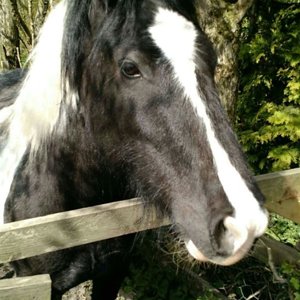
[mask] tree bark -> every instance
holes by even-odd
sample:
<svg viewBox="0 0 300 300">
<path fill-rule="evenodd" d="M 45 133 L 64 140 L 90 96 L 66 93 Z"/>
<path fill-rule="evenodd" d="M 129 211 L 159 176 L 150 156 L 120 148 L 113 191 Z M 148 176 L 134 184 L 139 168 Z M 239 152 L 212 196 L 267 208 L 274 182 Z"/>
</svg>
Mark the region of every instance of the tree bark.
<svg viewBox="0 0 300 300">
<path fill-rule="evenodd" d="M 10 6 L 5 0 L 0 0 L 0 43 L 1 47 L 0 52 L 0 67 L 4 69 L 8 69 L 13 68 L 20 67 L 19 56 L 20 50 L 19 52 L 20 42 L 20 36 L 18 27 L 15 21 L 14 15 Z"/>
<path fill-rule="evenodd" d="M 231 120 L 233 120 L 235 111 L 235 105 L 237 97 L 239 80 L 237 59 L 239 47 L 239 35 L 240 23 L 248 10 L 254 2 L 254 0 L 224 1 L 226 0 L 198 0 L 198 5 L 197 10 L 199 23 L 201 27 L 211 40 L 217 53 L 218 61 L 215 78 L 221 101 L 227 112 Z"/>
<path fill-rule="evenodd" d="M 27 25 L 21 16 L 18 5 L 16 0 L 10 0 L 12 10 L 12 14 L 13 22 L 14 26 L 20 26 L 20 28 L 24 31 L 27 36 L 28 40 L 28 43 L 31 44 L 32 42 L 32 38 L 31 33 Z"/>
<path fill-rule="evenodd" d="M 0 0 L 0 70 L 17 68 L 22 67 L 22 62 L 25 62 L 29 52 L 33 47 L 37 34 L 47 15 L 52 5 L 52 0 L 39 0 L 35 1 L 31 0 Z"/>
</svg>

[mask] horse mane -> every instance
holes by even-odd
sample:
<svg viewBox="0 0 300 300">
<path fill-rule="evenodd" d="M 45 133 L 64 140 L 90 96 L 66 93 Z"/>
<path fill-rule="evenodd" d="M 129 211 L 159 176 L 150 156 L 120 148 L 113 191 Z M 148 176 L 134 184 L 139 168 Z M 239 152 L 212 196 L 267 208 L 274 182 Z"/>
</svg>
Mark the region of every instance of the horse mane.
<svg viewBox="0 0 300 300">
<path fill-rule="evenodd" d="M 15 101 L 7 98 L 3 100 L 4 107 L 0 112 L 0 168 L 1 172 L 0 181 L 0 203 L 4 203 L 9 191 L 16 170 L 24 155 L 28 151 L 32 159 L 37 152 L 47 141 L 54 134 L 58 135 L 65 133 L 66 121 L 66 111 L 71 109 L 75 110 L 77 99 L 76 92 L 72 93 L 69 89 L 67 82 L 62 80 L 61 63 L 62 44 L 65 25 L 64 22 L 66 11 L 66 0 L 62 0 L 53 10 L 50 14 L 41 30 L 38 41 L 29 59 L 30 65 L 26 75 L 23 74 L 11 89 L 11 96 L 16 95 Z M 2 223 L 2 214 L 0 210 L 0 223 Z"/>
<path fill-rule="evenodd" d="M 67 83 L 62 81 L 61 63 L 62 43 L 64 31 L 64 22 L 66 11 L 66 0 L 64 0 L 56 6 L 50 14 L 41 30 L 37 43 L 29 59 L 30 66 L 27 74 L 23 82 L 18 95 L 15 101 L 12 113 L 10 117 L 10 135 L 15 136 L 21 136 L 27 144 L 30 144 L 31 151 L 36 151 L 39 147 L 49 136 L 55 132 L 59 134 L 64 130 L 66 123 L 66 118 L 65 114 L 66 106 L 76 109 L 76 103 L 77 99 L 76 95 L 69 93 Z"/>
</svg>

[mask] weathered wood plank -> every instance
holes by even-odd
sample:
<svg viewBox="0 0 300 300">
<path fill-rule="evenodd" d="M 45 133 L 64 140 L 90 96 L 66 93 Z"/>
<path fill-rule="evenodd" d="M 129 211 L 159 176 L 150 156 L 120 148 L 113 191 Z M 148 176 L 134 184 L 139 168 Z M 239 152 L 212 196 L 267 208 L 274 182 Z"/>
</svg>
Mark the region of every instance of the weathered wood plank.
<svg viewBox="0 0 300 300">
<path fill-rule="evenodd" d="M 3 300 L 51 300 L 51 280 L 49 275 L 37 275 L 30 277 L 24 277 L 0 280 L 0 299 Z"/>
<path fill-rule="evenodd" d="M 267 201 L 266 206 L 269 210 L 298 223 L 300 223 L 300 168 L 295 169 L 263 175 L 257 176 L 256 179 L 259 186 L 265 196 Z"/>
<path fill-rule="evenodd" d="M 66 212 L 51 215 L 7 224 L 0 226 L 0 262 L 7 262 L 32 256 L 89 243 L 130 233 L 158 227 L 169 224 L 168 220 L 157 219 L 154 207 L 147 210 L 149 216 L 145 216 L 144 203 L 138 199 L 132 199 L 113 203 Z M 259 185 L 267 199 L 267 206 L 270 210 L 280 214 L 290 219 L 300 223 L 300 169 L 295 169 L 287 171 L 258 176 L 256 178 Z"/>
<path fill-rule="evenodd" d="M 47 216 L 10 223 L 0 226 L 0 262 L 4 263 L 7 262 L 32 256 L 102 240 L 144 230 L 158 227 L 169 224 L 169 221 L 159 219 L 154 208 L 147 209 L 147 215 L 145 215 L 144 204 L 140 199 L 133 199 L 66 212 L 54 214 Z"/>
<path fill-rule="evenodd" d="M 272 262 L 277 266 L 281 266 L 283 262 L 287 262 L 291 264 L 300 266 L 300 252 L 294 248 L 286 245 L 267 236 L 262 236 L 257 242 L 254 247 L 254 250 L 252 254 L 254 257 L 267 264 L 270 262 L 270 255 L 272 255 Z"/>
</svg>

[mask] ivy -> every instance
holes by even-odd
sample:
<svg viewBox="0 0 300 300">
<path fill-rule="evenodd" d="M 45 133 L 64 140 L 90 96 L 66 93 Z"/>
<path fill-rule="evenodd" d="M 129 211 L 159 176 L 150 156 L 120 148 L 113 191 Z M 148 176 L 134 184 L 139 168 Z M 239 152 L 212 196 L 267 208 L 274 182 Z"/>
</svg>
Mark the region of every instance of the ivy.
<svg viewBox="0 0 300 300">
<path fill-rule="evenodd" d="M 241 44 L 239 56 L 241 78 L 238 102 L 236 108 L 237 116 L 236 123 L 239 136 L 250 163 L 256 173 L 265 173 L 300 166 L 300 42 L 300 4 L 294 3 L 279 3 L 268 0 L 266 1 L 258 1 L 252 12 L 243 20 L 241 35 Z"/>
</svg>

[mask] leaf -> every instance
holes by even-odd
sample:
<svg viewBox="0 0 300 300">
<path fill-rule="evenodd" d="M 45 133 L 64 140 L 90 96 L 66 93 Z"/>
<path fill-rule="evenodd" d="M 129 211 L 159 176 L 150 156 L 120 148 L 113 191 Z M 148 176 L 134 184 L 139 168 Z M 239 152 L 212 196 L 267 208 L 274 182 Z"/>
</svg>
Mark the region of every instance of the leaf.
<svg viewBox="0 0 300 300">
<path fill-rule="evenodd" d="M 300 149 L 300 23 L 300 7 L 292 4 L 283 6 L 277 6 L 271 1 L 258 2 L 252 16 L 244 23 L 240 56 L 240 64 L 241 82 L 237 107 L 237 120 L 236 125 L 241 143 L 251 165 L 255 172 L 262 173 L 275 170 L 286 169 L 300 165 L 300 152 L 296 149 Z"/>
</svg>

